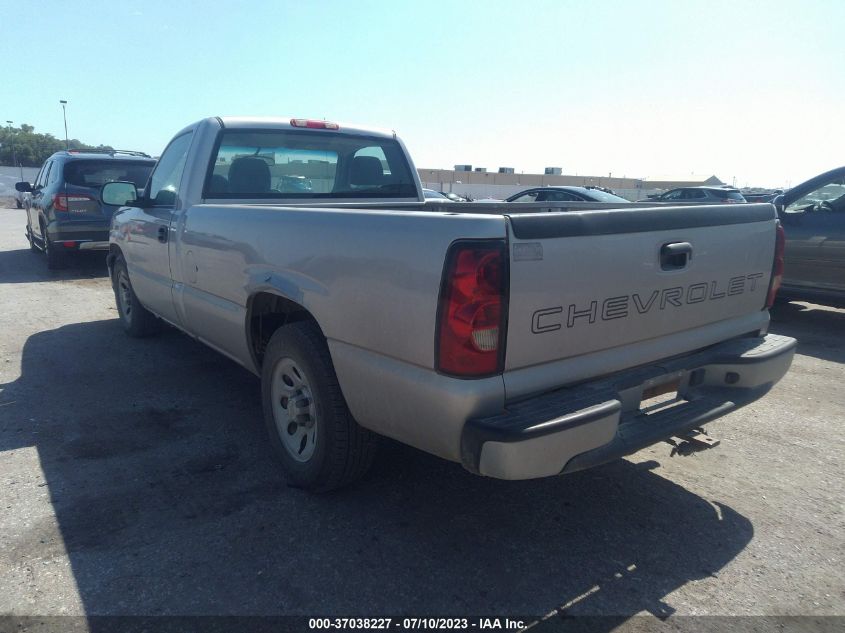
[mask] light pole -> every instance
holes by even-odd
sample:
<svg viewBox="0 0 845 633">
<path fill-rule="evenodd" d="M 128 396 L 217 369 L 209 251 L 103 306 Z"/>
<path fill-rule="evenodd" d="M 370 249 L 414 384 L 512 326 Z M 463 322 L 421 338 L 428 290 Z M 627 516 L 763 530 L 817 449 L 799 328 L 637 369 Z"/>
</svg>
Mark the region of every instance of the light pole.
<svg viewBox="0 0 845 633">
<path fill-rule="evenodd" d="M 66 146 L 66 150 L 69 149 L 69 145 L 67 129 L 66 114 L 66 108 L 67 100 L 60 100 L 60 104 L 62 105 L 63 113 L 64 124 L 65 134 Z"/>
</svg>

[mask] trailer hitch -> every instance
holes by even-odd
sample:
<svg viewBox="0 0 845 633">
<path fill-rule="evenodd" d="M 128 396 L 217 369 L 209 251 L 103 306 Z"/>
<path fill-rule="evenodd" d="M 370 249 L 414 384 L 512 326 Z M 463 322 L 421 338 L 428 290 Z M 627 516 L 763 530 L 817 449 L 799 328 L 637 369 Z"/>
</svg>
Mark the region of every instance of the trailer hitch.
<svg viewBox="0 0 845 633">
<path fill-rule="evenodd" d="M 681 456 L 686 456 L 718 446 L 721 441 L 708 435 L 702 428 L 692 430 L 689 434 L 677 436 L 664 440 L 673 447 L 670 456 L 680 455 Z"/>
</svg>

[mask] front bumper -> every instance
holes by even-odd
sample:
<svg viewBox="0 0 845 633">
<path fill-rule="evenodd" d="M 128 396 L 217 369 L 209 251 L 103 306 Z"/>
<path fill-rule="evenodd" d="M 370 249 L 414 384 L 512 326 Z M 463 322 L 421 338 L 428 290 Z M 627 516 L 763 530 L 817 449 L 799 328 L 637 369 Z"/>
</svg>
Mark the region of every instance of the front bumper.
<svg viewBox="0 0 845 633">
<path fill-rule="evenodd" d="M 759 398 L 784 376 L 792 361 L 796 346 L 796 339 L 770 334 L 763 337 L 734 339 L 689 355 L 626 371 L 600 380 L 562 389 L 510 404 L 499 415 L 470 419 L 464 427 L 461 440 L 461 459 L 465 468 L 478 474 L 503 479 L 529 479 L 573 472 L 601 464 L 635 452 L 647 446 L 689 431 Z M 644 393 L 666 384 L 677 385 L 678 400 L 670 406 L 641 409 Z"/>
</svg>

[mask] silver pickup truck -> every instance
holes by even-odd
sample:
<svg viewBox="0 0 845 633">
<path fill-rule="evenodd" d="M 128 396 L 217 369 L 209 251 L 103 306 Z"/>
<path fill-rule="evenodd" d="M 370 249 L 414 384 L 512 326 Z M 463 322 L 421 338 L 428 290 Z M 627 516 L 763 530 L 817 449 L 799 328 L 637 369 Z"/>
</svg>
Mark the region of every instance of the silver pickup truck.
<svg viewBox="0 0 845 633">
<path fill-rule="evenodd" d="M 148 336 L 165 320 L 261 376 L 264 415 L 271 442 L 291 485 L 325 491 L 351 482 L 369 467 L 379 435 L 386 435 L 490 477 L 520 480 L 568 473 L 613 460 L 660 441 L 688 437 L 704 424 L 762 396 L 786 373 L 795 351 L 794 339 L 767 334 L 768 312 L 782 274 L 783 236 L 772 204 L 668 207 L 592 203 L 486 204 L 425 202 L 415 168 L 397 135 L 313 120 L 209 118 L 183 129 L 165 148 L 142 194 L 130 183 L 107 183 L 101 194 L 105 203 L 122 205 L 111 224 L 109 264 L 121 322 L 130 336 Z"/>
</svg>

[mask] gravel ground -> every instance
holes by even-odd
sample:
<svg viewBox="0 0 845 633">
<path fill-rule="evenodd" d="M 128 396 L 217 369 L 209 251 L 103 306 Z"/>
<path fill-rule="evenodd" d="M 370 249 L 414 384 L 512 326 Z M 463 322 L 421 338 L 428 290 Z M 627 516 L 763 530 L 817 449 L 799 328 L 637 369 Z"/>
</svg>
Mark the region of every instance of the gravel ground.
<svg viewBox="0 0 845 633">
<path fill-rule="evenodd" d="M 42 254 L 31 253 L 23 236 L 24 212 L 0 208 L 0 613 L 20 615 L 298 614 L 319 615 L 548 613 L 565 607 L 569 614 L 632 615 L 845 615 L 843 512 L 845 311 L 797 302 L 777 309 L 771 331 L 796 336 L 801 343 L 791 372 L 765 399 L 708 426 L 722 446 L 691 457 L 669 457 L 669 446 L 659 445 L 604 467 L 566 477 L 526 482 L 504 482 L 474 477 L 462 468 L 395 443 L 386 442 L 370 475 L 353 490 L 314 497 L 283 485 L 262 434 L 258 381 L 243 369 L 172 329 L 150 340 L 130 340 L 120 331 L 101 253 L 89 255 L 64 272 L 48 273 Z"/>
</svg>

